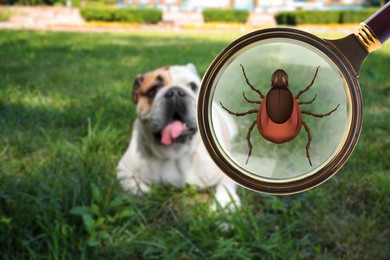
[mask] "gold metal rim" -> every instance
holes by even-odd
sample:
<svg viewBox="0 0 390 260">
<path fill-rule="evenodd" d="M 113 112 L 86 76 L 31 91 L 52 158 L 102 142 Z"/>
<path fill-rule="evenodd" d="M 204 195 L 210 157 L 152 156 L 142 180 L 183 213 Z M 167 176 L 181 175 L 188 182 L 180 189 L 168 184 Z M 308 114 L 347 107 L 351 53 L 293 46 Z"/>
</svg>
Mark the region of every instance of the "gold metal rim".
<svg viewBox="0 0 390 260">
<path fill-rule="evenodd" d="M 359 27 L 358 28 L 358 32 L 356 33 L 355 34 L 360 42 L 366 49 L 369 52 L 371 52 L 381 47 L 381 43 L 377 37 L 365 23 L 360 23 Z"/>
</svg>

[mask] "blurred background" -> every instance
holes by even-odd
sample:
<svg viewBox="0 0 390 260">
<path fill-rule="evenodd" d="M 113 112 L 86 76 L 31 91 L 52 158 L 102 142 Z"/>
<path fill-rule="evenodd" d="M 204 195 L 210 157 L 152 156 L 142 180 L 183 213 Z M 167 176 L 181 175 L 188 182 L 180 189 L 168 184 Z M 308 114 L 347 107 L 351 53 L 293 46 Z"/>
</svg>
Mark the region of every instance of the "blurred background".
<svg viewBox="0 0 390 260">
<path fill-rule="evenodd" d="M 310 24 L 347 24 L 359 22 L 378 7 L 386 4 L 386 0 L 265 0 L 217 0 L 213 1 L 201 0 L 0 0 L 0 28 L 49 29 L 54 27 L 58 30 L 66 26 L 78 27 L 92 21 L 94 26 L 103 26 L 104 22 L 121 23 L 114 26 L 120 27 L 138 24 L 153 24 L 163 27 L 186 28 L 203 27 L 207 24 L 209 28 L 216 25 L 215 22 L 232 23 L 254 27 L 281 24 L 287 25 Z M 319 11 L 329 11 L 325 16 L 314 12 Z M 298 14 L 291 14 L 298 11 Z"/>
<path fill-rule="evenodd" d="M 116 167 L 127 146 L 135 116 L 135 106 L 131 100 L 132 83 L 137 74 L 167 65 L 194 63 L 201 77 L 218 53 L 232 41 L 248 32 L 273 26 L 289 26 L 298 28 L 328 39 L 340 38 L 356 31 L 359 25 L 387 1 L 339 0 L 326 1 L 258 0 L 167 0 L 163 1 L 141 0 L 97 0 L 0 0 L 0 259 L 281 259 L 390 259 L 390 75 L 390 44 L 386 43 L 367 58 L 362 67 L 359 79 L 363 93 L 364 111 L 363 129 L 356 149 L 346 164 L 334 177 L 315 189 L 299 194 L 287 196 L 270 196 L 239 188 L 242 206 L 233 213 L 223 211 L 211 212 L 214 190 L 201 191 L 191 185 L 179 190 L 169 186 L 155 186 L 150 194 L 136 197 L 123 192 L 116 178 Z"/>
</svg>

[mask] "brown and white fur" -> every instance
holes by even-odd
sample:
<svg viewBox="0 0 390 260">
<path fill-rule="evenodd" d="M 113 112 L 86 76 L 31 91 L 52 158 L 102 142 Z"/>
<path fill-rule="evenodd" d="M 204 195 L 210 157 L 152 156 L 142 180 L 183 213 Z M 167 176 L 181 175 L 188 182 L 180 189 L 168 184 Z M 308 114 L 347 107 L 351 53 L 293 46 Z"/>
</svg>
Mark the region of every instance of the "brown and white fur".
<svg viewBox="0 0 390 260">
<path fill-rule="evenodd" d="M 178 187 L 183 187 L 187 184 L 199 186 L 199 188 L 216 187 L 215 199 L 223 207 L 233 208 L 232 205 L 240 206 L 240 200 L 236 192 L 236 184 L 223 174 L 210 158 L 200 138 L 197 127 L 196 118 L 196 104 L 198 89 L 200 85 L 200 78 L 193 63 L 182 66 L 174 66 L 164 67 L 153 71 L 138 75 L 134 82 L 132 98 L 136 105 L 137 118 L 134 123 L 130 143 L 118 166 L 117 176 L 124 189 L 136 194 L 150 191 L 151 184 L 168 184 Z M 226 112 L 216 105 L 213 109 L 213 115 L 220 123 L 215 127 L 216 134 L 223 137 L 223 142 L 229 147 L 230 138 L 236 133 L 236 126 L 234 122 Z M 212 207 L 216 209 L 216 203 Z"/>
</svg>

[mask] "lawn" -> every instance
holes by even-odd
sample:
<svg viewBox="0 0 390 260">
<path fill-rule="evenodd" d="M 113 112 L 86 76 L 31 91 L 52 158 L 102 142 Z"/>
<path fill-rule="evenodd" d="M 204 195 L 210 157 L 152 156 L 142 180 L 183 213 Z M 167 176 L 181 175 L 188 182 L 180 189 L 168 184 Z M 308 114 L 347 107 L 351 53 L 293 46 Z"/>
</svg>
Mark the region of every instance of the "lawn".
<svg viewBox="0 0 390 260">
<path fill-rule="evenodd" d="M 291 259 L 309 258 L 390 259 L 390 249 L 390 44 L 371 54 L 363 65 L 360 77 L 365 107 L 363 129 L 358 145 L 350 159 L 337 175 L 319 187 L 301 194 L 280 197 L 260 194 L 240 188 L 239 193 L 242 198 L 242 209 L 233 214 L 209 212 L 213 191 L 199 191 L 191 185 L 180 191 L 171 187 L 154 187 L 151 194 L 140 197 L 129 196 L 120 187 L 116 178 L 115 168 L 128 143 L 132 123 L 135 117 L 134 106 L 131 100 L 131 84 L 136 74 L 168 64 L 194 63 L 202 75 L 219 51 L 238 35 L 174 33 L 66 33 L 15 31 L 0 31 L 0 259 L 151 259 L 242 258 Z M 229 229 L 220 228 L 222 223 L 228 223 Z"/>
</svg>

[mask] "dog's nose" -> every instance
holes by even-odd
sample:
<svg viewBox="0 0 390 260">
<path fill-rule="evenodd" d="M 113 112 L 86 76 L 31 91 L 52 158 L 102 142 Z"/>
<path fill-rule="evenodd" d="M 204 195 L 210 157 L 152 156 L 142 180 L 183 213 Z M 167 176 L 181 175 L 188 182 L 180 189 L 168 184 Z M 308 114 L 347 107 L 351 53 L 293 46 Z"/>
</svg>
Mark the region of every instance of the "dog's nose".
<svg viewBox="0 0 390 260">
<path fill-rule="evenodd" d="M 167 98 L 171 98 L 175 96 L 182 97 L 186 96 L 186 95 L 185 91 L 178 87 L 173 87 L 167 91 L 164 96 Z"/>
</svg>

